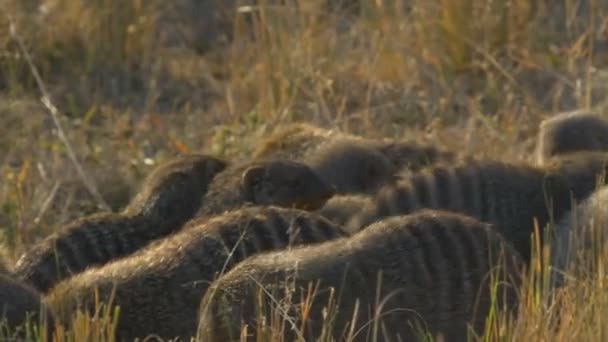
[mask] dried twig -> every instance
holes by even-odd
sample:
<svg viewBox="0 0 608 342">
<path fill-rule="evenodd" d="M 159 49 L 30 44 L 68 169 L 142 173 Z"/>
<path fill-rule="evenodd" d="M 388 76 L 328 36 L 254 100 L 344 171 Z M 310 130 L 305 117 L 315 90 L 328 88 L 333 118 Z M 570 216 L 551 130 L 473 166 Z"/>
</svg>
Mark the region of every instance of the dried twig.
<svg viewBox="0 0 608 342">
<path fill-rule="evenodd" d="M 59 112 L 57 108 L 53 103 L 50 95 L 36 67 L 30 54 L 26 48 L 22 38 L 18 34 L 15 24 L 11 16 L 7 15 L 10 27 L 10 32 L 11 36 L 17 43 L 31 71 L 37 85 L 42 94 L 41 101 L 50 114 L 60 139 L 65 146 L 68 156 L 76 170 L 81 180 L 90 194 L 95 200 L 99 208 L 103 210 L 111 210 L 108 205 L 100 194 L 93 180 L 87 176 L 84 170 L 78 160 L 69 140 L 65 134 L 58 117 Z"/>
</svg>

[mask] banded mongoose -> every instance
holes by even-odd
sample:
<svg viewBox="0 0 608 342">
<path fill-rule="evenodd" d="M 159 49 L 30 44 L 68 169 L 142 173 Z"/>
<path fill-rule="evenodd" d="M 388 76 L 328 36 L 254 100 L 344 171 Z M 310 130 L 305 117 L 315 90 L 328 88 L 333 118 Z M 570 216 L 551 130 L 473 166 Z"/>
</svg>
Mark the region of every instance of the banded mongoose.
<svg viewBox="0 0 608 342">
<path fill-rule="evenodd" d="M 596 177 L 605 171 L 608 154 L 588 152 L 559 158 L 543 168 L 530 165 L 485 160 L 475 161 L 453 166 L 438 166 L 423 170 L 393 186 L 389 185 L 380 190 L 374 199 L 374 204 L 359 213 L 347 224 L 350 231 L 356 231 L 384 217 L 410 213 L 422 208 L 445 209 L 463 213 L 496 225 L 505 238 L 510 241 L 526 260 L 530 260 L 531 252 L 531 235 L 534 230 L 534 219 L 538 220 L 539 228 L 544 228 L 551 218 L 557 219 L 571 209 L 571 199 L 582 200 L 592 193 L 596 186 Z"/>
<path fill-rule="evenodd" d="M 20 257 L 15 266 L 14 270 L 19 279 L 34 286 L 38 290 L 45 293 L 59 281 L 94 265 L 101 265 L 114 259 L 126 256 L 136 251 L 152 241 L 168 235 L 180 229 L 185 222 L 194 216 L 201 206 L 203 198 L 212 179 L 226 167 L 226 162 L 215 157 L 202 154 L 192 154 L 177 157 L 157 168 L 144 181 L 140 191 L 122 213 L 99 213 L 75 220 L 33 246 Z"/>
<path fill-rule="evenodd" d="M 28 285 L 18 281 L 6 274 L 0 274 L 0 337 L 12 340 L 21 340 L 27 336 L 32 339 L 33 330 L 29 329 L 29 324 L 36 325 L 39 327 L 46 327 L 46 333 L 49 338 L 54 324 L 53 314 L 43 302 L 41 294 Z M 44 331 L 38 331 L 42 334 Z"/>
<path fill-rule="evenodd" d="M 273 156 L 301 161 L 309 165 L 325 180 L 336 187 L 337 193 L 341 194 L 350 193 L 374 193 L 381 185 L 394 181 L 394 175 L 404 168 L 414 170 L 442 161 L 452 161 L 456 159 L 456 155 L 448 151 L 443 151 L 435 147 L 416 143 L 412 141 L 403 141 L 388 139 L 372 139 L 328 130 L 308 124 L 299 123 L 286 126 L 276 130 L 270 137 L 262 142 L 260 146 L 254 153 L 254 158 L 260 158 Z"/>
<path fill-rule="evenodd" d="M 336 131 L 324 129 L 307 123 L 295 123 L 283 126 L 274 130 L 269 137 L 263 140 L 253 152 L 253 159 L 278 158 L 296 160 L 301 160 L 323 144 L 342 135 Z"/>
<path fill-rule="evenodd" d="M 361 141 L 343 139 L 325 143 L 312 154 L 304 158 L 302 162 L 309 166 L 326 182 L 334 186 L 338 194 L 371 194 L 376 192 L 381 186 L 395 182 L 397 170 L 390 160 L 376 149 Z"/>
<path fill-rule="evenodd" d="M 308 166 L 302 163 L 283 159 L 248 161 L 243 163 L 230 166 L 216 176 L 211 183 L 208 190 L 203 199 L 204 204 L 196 216 L 210 216 L 241 207 L 248 204 L 263 205 L 275 205 L 283 207 L 293 207 L 298 209 L 315 210 L 322 206 L 330 198 L 336 193 L 334 187 L 322 180 L 319 175 Z"/>
<path fill-rule="evenodd" d="M 364 209 L 373 205 L 373 197 L 362 194 L 352 194 L 350 195 L 341 195 L 335 196 L 328 200 L 326 204 L 321 208 L 317 210 L 317 213 L 327 218 L 331 221 L 342 226 L 346 229 L 347 228 L 346 224 L 358 213 Z"/>
<path fill-rule="evenodd" d="M 543 120 L 539 126 L 539 130 L 536 149 L 537 156 L 537 164 L 542 165 L 553 157 L 565 154 L 581 151 L 604 151 L 608 152 L 608 121 L 594 112 L 580 111 L 567 112 L 556 115 L 548 119 Z"/>
<path fill-rule="evenodd" d="M 588 275 L 593 272 L 594 263 L 593 259 L 602 254 L 607 245 L 608 237 L 608 187 L 604 186 L 596 191 L 584 201 L 563 217 L 551 227 L 551 255 L 551 276 L 552 286 L 562 286 L 568 276 Z"/>
<path fill-rule="evenodd" d="M 455 153 L 447 150 L 441 149 L 435 146 L 426 144 L 416 143 L 412 141 L 405 141 L 385 139 L 370 143 L 390 160 L 397 170 L 403 170 L 416 171 L 432 165 L 446 163 L 452 163 L 457 161 L 461 158 Z"/>
<path fill-rule="evenodd" d="M 497 308 L 514 308 L 517 302 L 516 289 L 522 264 L 517 252 L 489 225 L 461 214 L 428 210 L 411 215 L 388 218 L 344 240 L 262 254 L 245 260 L 212 284 L 201 302 L 199 333 L 200 340 L 208 342 L 227 341 L 259 340 L 305 340 L 366 341 L 370 340 L 393 341 L 415 341 L 417 336 L 413 325 L 424 325 L 433 336 L 442 335 L 445 341 L 466 341 L 468 322 L 478 334 L 483 330 L 487 314 L 492 304 L 489 272 L 494 269 L 495 284 L 503 284 L 497 288 Z M 241 335 L 243 325 L 247 325 L 247 335 Z M 307 319 L 302 319 L 303 310 Z"/>
<path fill-rule="evenodd" d="M 316 214 L 301 210 L 268 206 L 264 207 L 247 207 L 208 219 L 193 220 L 180 232 L 145 248 L 133 256 L 116 261 L 99 268 L 92 268 L 57 285 L 47 298 L 59 318 L 69 321 L 69 316 L 78 307 L 94 313 L 95 289 L 99 289 L 99 299 L 104 302 L 113 295 L 113 304 L 120 306 L 117 330 L 118 339 L 131 340 L 153 334 L 166 338 L 182 337 L 184 341 L 195 335 L 198 319 L 198 306 L 209 284 L 218 276 L 249 256 L 266 251 L 288 248 L 295 245 L 316 243 L 346 236 L 340 227 Z"/>
<path fill-rule="evenodd" d="M 203 204 L 203 197 L 207 193 L 210 184 L 216 176 L 228 167 L 228 162 L 220 158 L 204 154 L 186 154 L 172 159 L 153 170 L 143 182 L 139 191 L 123 211 L 126 216 L 145 216 L 171 224 L 180 225 L 193 217 Z"/>
</svg>

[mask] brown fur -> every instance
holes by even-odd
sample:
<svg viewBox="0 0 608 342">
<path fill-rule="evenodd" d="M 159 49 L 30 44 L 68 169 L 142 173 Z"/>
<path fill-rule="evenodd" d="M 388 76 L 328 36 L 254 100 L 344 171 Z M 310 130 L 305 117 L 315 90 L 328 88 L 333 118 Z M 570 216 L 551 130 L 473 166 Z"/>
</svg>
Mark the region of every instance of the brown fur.
<svg viewBox="0 0 608 342">
<path fill-rule="evenodd" d="M 310 167 L 298 162 L 286 160 L 278 159 L 274 160 L 262 160 L 233 165 L 217 175 L 211 183 L 208 191 L 203 200 L 204 204 L 199 214 L 201 216 L 209 216 L 236 209 L 248 204 L 261 205 L 275 205 L 285 207 L 294 207 L 299 209 L 314 210 L 320 207 L 330 198 L 334 195 L 335 191 L 333 187 L 322 180 Z M 256 172 L 249 172 L 256 169 Z"/>
<path fill-rule="evenodd" d="M 311 167 L 322 179 L 336 188 L 337 193 L 342 194 L 365 193 L 370 194 L 376 192 L 381 186 L 394 181 L 397 170 L 388 158 L 364 141 L 349 139 L 340 139 L 328 142 L 321 146 L 312 154 L 303 158 L 303 162 Z"/>
<path fill-rule="evenodd" d="M 180 225 L 193 217 L 202 204 L 203 197 L 207 192 L 210 184 L 218 173 L 222 172 L 228 165 L 227 161 L 209 155 L 199 154 L 187 154 L 175 158 L 161 165 L 151 172 L 149 176 L 143 182 L 139 191 L 124 211 L 124 214 L 131 216 L 144 216 L 157 219 L 165 222 L 170 221 Z"/>
<path fill-rule="evenodd" d="M 287 248 L 294 245 L 315 243 L 346 236 L 338 226 L 319 216 L 305 211 L 268 206 L 264 207 L 248 207 L 206 220 L 192 221 L 181 232 L 156 243 L 130 257 L 119 260 L 99 268 L 90 269 L 57 285 L 48 298 L 50 305 L 65 321 L 77 306 L 93 312 L 95 289 L 99 289 L 101 301 L 106 301 L 111 297 L 112 287 L 116 288 L 114 304 L 121 306 L 117 330 L 119 339 L 131 340 L 136 337 L 144 337 L 150 334 L 156 334 L 164 338 L 180 336 L 185 340 L 196 333 L 198 305 L 210 282 L 220 274 L 251 255 L 265 251 Z"/>
<path fill-rule="evenodd" d="M 300 160 L 315 150 L 322 144 L 327 142 L 334 138 L 342 135 L 337 132 L 321 128 L 310 124 L 302 123 L 289 124 L 291 125 L 282 126 L 275 130 L 267 139 L 263 140 L 253 154 L 253 159 L 282 158 L 296 160 Z"/>
<path fill-rule="evenodd" d="M 596 153 L 587 153 L 560 159 L 545 168 L 494 161 L 478 161 L 463 165 L 434 167 L 422 171 L 394 186 L 387 186 L 375 196 L 375 203 L 361 212 L 348 223 L 349 230 L 358 230 L 384 217 L 410 213 L 423 208 L 445 209 L 463 213 L 494 224 L 509 241 L 513 244 L 527 261 L 530 257 L 530 247 L 535 218 L 541 228 L 547 224 L 551 217 L 558 218 L 571 208 L 571 197 L 580 200 L 588 196 L 595 188 L 596 175 L 604 171 L 604 163 L 608 158 L 608 154 Z"/>
<path fill-rule="evenodd" d="M 39 324 L 44 323 L 48 329 L 46 333 L 48 338 L 54 324 L 53 315 L 42 301 L 41 295 L 31 287 L 15 280 L 5 274 L 0 274 L 0 336 L 14 336 L 16 341 L 22 339 L 26 336 L 25 332 L 27 327 L 24 323 L 35 324 Z M 40 313 L 44 313 L 41 317 Z"/>
<path fill-rule="evenodd" d="M 536 151 L 537 155 L 537 163 L 540 165 L 546 164 L 550 159 L 556 156 L 582 151 L 603 151 L 608 152 L 608 121 L 594 113 L 583 111 L 576 111 L 572 112 L 561 113 L 550 118 L 542 121 L 539 128 Z"/>
<path fill-rule="evenodd" d="M 450 162 L 455 160 L 455 154 L 440 150 L 434 147 L 420 144 L 410 141 L 403 141 L 388 139 L 380 140 L 370 139 L 348 134 L 340 133 L 307 124 L 293 124 L 278 129 L 267 139 L 260 146 L 254 154 L 254 158 L 269 157 L 278 157 L 301 161 L 309 165 L 327 182 L 335 186 L 337 193 L 343 194 L 352 193 L 375 193 L 379 187 L 394 180 L 394 176 L 402 169 L 416 170 L 432 164 L 444 161 Z"/>
<path fill-rule="evenodd" d="M 281 305 L 279 320 L 287 315 L 293 320 L 285 323 L 283 331 L 274 331 L 277 340 L 294 341 L 298 337 L 292 329 L 292 321 L 303 336 L 304 340 L 315 341 L 323 334 L 323 339 L 358 341 L 373 340 L 374 310 L 381 310 L 380 326 L 377 337 L 382 341 L 411 341 L 418 340 L 412 324 L 424 324 L 433 336 L 442 335 L 446 341 L 466 341 L 468 322 L 478 334 L 483 330 L 486 316 L 492 304 L 489 285 L 489 273 L 496 265 L 504 266 L 496 280 L 502 284 L 498 289 L 498 307 L 513 308 L 516 303 L 515 286 L 519 281 L 520 259 L 512 247 L 489 225 L 460 214 L 428 210 L 409 216 L 394 217 L 377 223 L 347 239 L 283 251 L 262 254 L 244 261 L 219 279 L 210 287 L 201 303 L 200 340 L 208 342 L 223 341 L 239 341 L 242 323 L 247 324 L 248 341 L 254 341 L 262 336 L 260 318 L 265 318 L 267 324 L 273 320 L 277 304 Z M 325 309 L 333 292 L 329 288 L 334 288 L 337 312 L 328 309 L 333 324 L 329 331 L 322 331 Z M 310 304 L 302 304 L 307 298 L 308 289 L 316 289 Z M 307 321 L 302 321 L 302 308 L 307 308 Z M 356 323 L 351 327 L 357 306 Z M 346 339 L 350 331 L 357 334 Z M 500 301 L 506 292 L 506 301 Z"/>
<path fill-rule="evenodd" d="M 329 219 L 329 220 L 346 228 L 346 224 L 358 213 L 364 209 L 372 206 L 374 202 L 372 197 L 367 195 L 341 195 L 332 197 L 324 206 L 317 211 L 321 215 Z"/>
<path fill-rule="evenodd" d="M 94 214 L 74 221 L 35 245 L 22 255 L 15 266 L 15 272 L 20 279 L 45 293 L 57 282 L 90 266 L 101 265 L 112 260 L 131 254 L 154 240 L 168 235 L 180 229 L 185 222 L 194 216 L 201 206 L 203 196 L 207 191 L 209 183 L 225 166 L 225 162 L 214 157 L 200 154 L 192 154 L 178 157 L 157 168 L 144 182 L 141 190 L 122 214 L 106 213 Z"/>
</svg>

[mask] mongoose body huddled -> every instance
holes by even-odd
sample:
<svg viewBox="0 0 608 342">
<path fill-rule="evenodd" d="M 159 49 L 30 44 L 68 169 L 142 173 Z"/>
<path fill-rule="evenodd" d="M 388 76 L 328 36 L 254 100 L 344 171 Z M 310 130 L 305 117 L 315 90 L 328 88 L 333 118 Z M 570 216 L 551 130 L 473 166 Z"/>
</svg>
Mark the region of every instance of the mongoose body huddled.
<svg viewBox="0 0 608 342">
<path fill-rule="evenodd" d="M 385 139 L 381 140 L 366 138 L 325 129 L 307 124 L 292 124 L 277 130 L 267 139 L 261 143 L 260 147 L 254 152 L 254 158 L 280 157 L 300 161 L 310 166 L 326 181 L 336 187 L 336 191 L 340 194 L 359 193 L 374 193 L 381 186 L 394 180 L 396 174 L 403 169 L 415 170 L 442 161 L 450 162 L 456 160 L 456 155 L 450 152 L 441 150 L 432 146 L 419 144 L 412 141 L 404 141 Z"/>
<path fill-rule="evenodd" d="M 50 305 L 65 322 L 78 306 L 94 313 L 95 291 L 98 288 L 101 301 L 107 301 L 111 296 L 114 304 L 120 306 L 117 334 L 120 339 L 142 338 L 152 333 L 165 338 L 182 337 L 185 341 L 196 334 L 198 305 L 208 286 L 218 276 L 249 256 L 266 251 L 282 249 L 297 245 L 317 243 L 346 236 L 340 227 L 315 214 L 300 210 L 267 206 L 263 207 L 248 207 L 208 219 L 191 221 L 181 232 L 156 243 L 128 258 L 122 259 L 98 268 L 92 268 L 57 285 L 47 298 Z"/>
<path fill-rule="evenodd" d="M 211 183 L 208 191 L 203 199 L 204 203 L 197 216 L 210 216 L 236 209 L 248 204 L 263 205 L 275 205 L 283 207 L 291 207 L 308 210 L 314 210 L 324 205 L 327 200 L 333 196 L 335 192 L 334 187 L 322 180 L 318 174 L 305 164 L 293 161 L 281 159 L 262 160 L 232 165 L 217 175 Z"/>
<path fill-rule="evenodd" d="M 172 159 L 162 164 L 150 173 L 143 182 L 138 192 L 122 213 L 129 216 L 143 216 L 164 222 L 168 225 L 180 225 L 193 217 L 203 204 L 203 197 L 207 192 L 210 184 L 217 175 L 226 169 L 229 165 L 228 161 L 207 154 L 186 154 Z"/>
<path fill-rule="evenodd" d="M 308 165 L 326 182 L 334 186 L 338 194 L 348 194 L 373 193 L 383 185 L 394 181 L 397 170 L 390 160 L 376 149 L 371 147 L 365 141 L 341 139 L 334 141 L 330 141 L 322 145 L 313 153 L 303 158 L 302 162 Z"/>
<path fill-rule="evenodd" d="M 584 153 L 557 160 L 543 168 L 522 164 L 516 164 L 487 160 L 452 166 L 438 166 L 424 170 L 397 184 L 385 186 L 375 197 L 373 205 L 355 216 L 348 224 L 349 230 L 356 231 L 384 217 L 410 213 L 423 208 L 445 209 L 466 214 L 492 224 L 510 241 L 527 261 L 530 257 L 531 235 L 534 230 L 534 219 L 538 222 L 540 229 L 544 228 L 551 218 L 558 218 L 571 209 L 571 198 L 579 200 L 584 199 L 595 189 L 596 177 L 604 171 L 608 155 L 603 153 Z"/>
<path fill-rule="evenodd" d="M 415 324 L 426 327 L 433 337 L 441 335 L 448 341 L 466 340 L 468 323 L 478 334 L 482 330 L 492 303 L 489 278 L 491 270 L 498 285 L 496 303 L 499 307 L 513 308 L 516 302 L 515 287 L 508 286 L 518 284 L 521 261 L 516 251 L 489 225 L 466 216 L 447 212 L 426 210 L 412 215 L 387 218 L 346 239 L 255 256 L 239 264 L 210 287 L 201 303 L 200 340 L 208 342 L 223 341 L 243 341 L 243 336 L 249 341 L 272 339 L 291 341 L 300 338 L 313 341 L 319 338 L 340 341 L 394 340 L 411 341 L 416 340 Z M 247 325 L 246 335 L 241 335 L 243 325 Z"/>
<path fill-rule="evenodd" d="M 601 151 L 608 152 L 608 121 L 597 114 L 585 111 L 564 112 L 541 122 L 537 139 L 536 154 L 537 163 L 540 165 L 546 164 L 551 158 L 562 155 L 584 151 Z"/>
<path fill-rule="evenodd" d="M 212 156 L 201 154 L 191 154 L 175 158 L 157 168 L 145 180 L 140 191 L 123 213 L 99 213 L 75 220 L 33 246 L 17 261 L 14 270 L 17 277 L 44 293 L 59 281 L 92 266 L 101 265 L 115 259 L 129 255 L 143 247 L 152 241 L 168 235 L 180 229 L 185 222 L 193 217 L 200 208 L 204 196 L 212 179 L 225 168 L 226 162 Z"/>
</svg>

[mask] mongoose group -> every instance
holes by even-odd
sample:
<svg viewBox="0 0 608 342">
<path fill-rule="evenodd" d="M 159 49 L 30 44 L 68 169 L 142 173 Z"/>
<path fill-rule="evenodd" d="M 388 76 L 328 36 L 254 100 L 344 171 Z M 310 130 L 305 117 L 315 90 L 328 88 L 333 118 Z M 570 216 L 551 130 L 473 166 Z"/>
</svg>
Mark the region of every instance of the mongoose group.
<svg viewBox="0 0 608 342">
<path fill-rule="evenodd" d="M 250 160 L 230 161 L 207 154 L 185 154 L 158 166 L 144 181 L 124 211 L 99 213 L 73 221 L 26 251 L 0 280 L 0 297 L 22 290 L 21 299 L 5 309 L 9 327 L 19 327 L 25 312 L 43 313 L 50 328 L 70 329 L 73 315 L 80 310 L 94 317 L 100 313 L 95 303 L 119 308 L 115 337 L 128 341 L 149 336 L 207 341 L 257 340 L 266 338 L 314 340 L 321 337 L 342 340 L 410 340 L 425 334 L 463 341 L 469 332 L 483 333 L 487 313 L 496 302 L 515 313 L 517 286 L 532 256 L 531 243 L 535 227 L 553 232 L 548 242 L 562 249 L 550 262 L 556 274 L 566 274 L 572 250 L 569 237 L 594 208 L 607 197 L 599 186 L 607 184 L 602 176 L 608 168 L 608 122 L 595 113 L 581 112 L 559 114 L 540 123 L 534 164 L 472 158 L 447 149 L 408 140 L 372 139 L 300 123 L 280 127 L 257 147 Z M 491 271 L 506 295 L 497 302 L 488 280 Z M 569 212 L 577 202 L 582 202 L 580 212 Z"/>
</svg>

